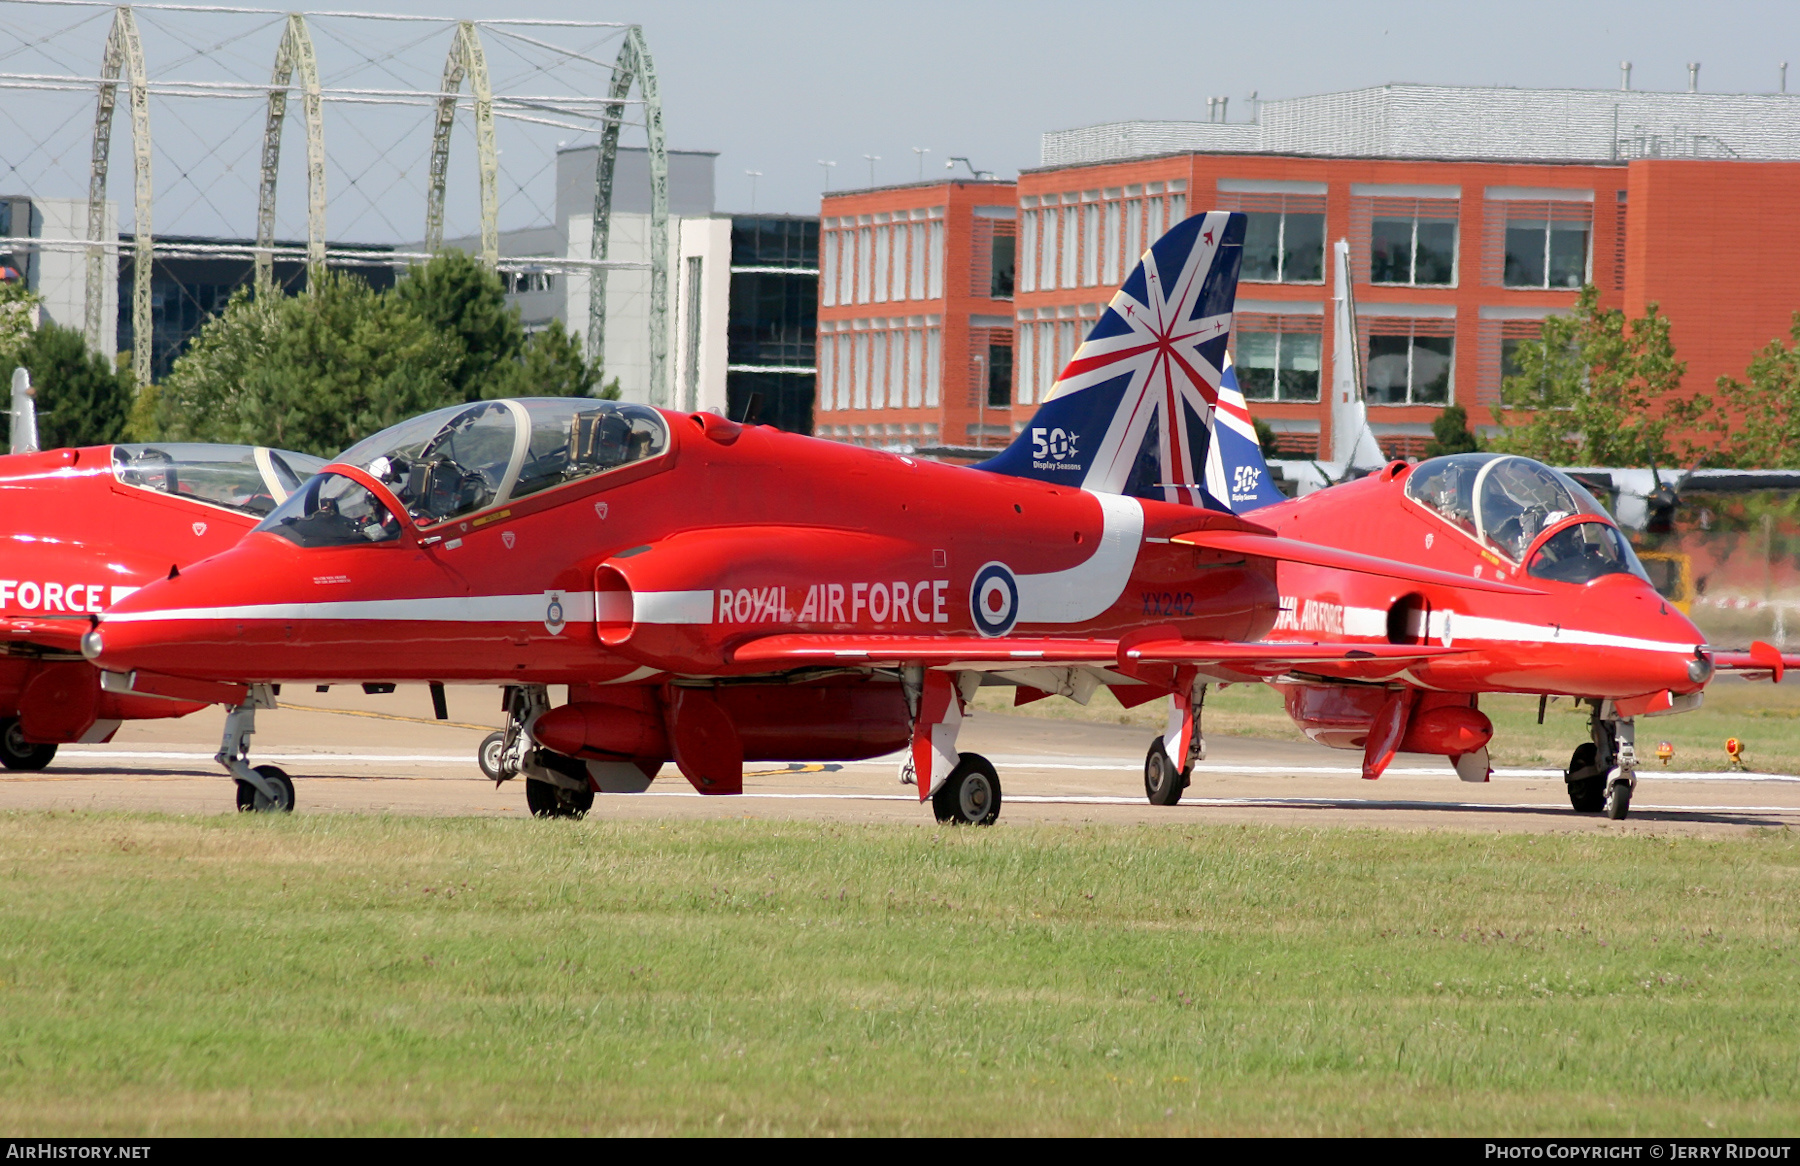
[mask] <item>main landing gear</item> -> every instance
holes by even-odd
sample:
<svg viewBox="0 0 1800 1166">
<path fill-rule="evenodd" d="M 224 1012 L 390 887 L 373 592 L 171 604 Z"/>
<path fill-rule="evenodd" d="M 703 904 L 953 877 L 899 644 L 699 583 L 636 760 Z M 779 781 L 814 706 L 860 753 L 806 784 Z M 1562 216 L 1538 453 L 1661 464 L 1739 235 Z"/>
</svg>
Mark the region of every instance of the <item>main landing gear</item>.
<svg viewBox="0 0 1800 1166">
<path fill-rule="evenodd" d="M 36 771 L 44 769 L 55 756 L 58 748 L 56 744 L 40 744 L 27 741 L 22 732 L 20 719 L 16 718 L 0 719 L 0 765 L 9 770 L 22 771 Z"/>
<path fill-rule="evenodd" d="M 1184 791 L 1190 783 L 1194 764 L 1205 757 L 1202 717 L 1206 685 L 1195 683 L 1189 686 L 1186 699 L 1179 693 L 1172 696 L 1168 728 L 1163 734 L 1153 738 L 1146 756 L 1144 771 L 1144 782 L 1147 799 L 1152 805 L 1171 806 L 1178 804 Z M 1180 765 L 1173 760 L 1177 756 L 1182 759 Z"/>
<path fill-rule="evenodd" d="M 248 762 L 249 747 L 254 731 L 256 709 L 276 707 L 273 692 L 269 685 L 252 685 L 243 703 L 228 711 L 219 751 L 214 759 L 236 780 L 236 804 L 240 812 L 291 812 L 295 805 L 295 793 L 292 781 L 284 771 L 273 765 L 251 767 Z"/>
<path fill-rule="evenodd" d="M 991 825 L 998 819 L 1002 802 L 1001 784 L 994 766 L 982 755 L 970 752 L 958 753 L 958 762 L 944 782 L 931 797 L 935 817 L 938 822 L 971 825 Z"/>
<path fill-rule="evenodd" d="M 1636 780 L 1635 725 L 1633 718 L 1619 716 L 1610 701 L 1595 700 L 1589 723 L 1592 740 L 1579 745 L 1574 751 L 1565 778 L 1572 807 L 1578 812 L 1589 813 L 1603 812 L 1612 820 L 1622 820 L 1627 817 Z"/>
<path fill-rule="evenodd" d="M 498 785 L 523 774 L 527 807 L 533 817 L 581 819 L 593 808 L 597 788 L 610 792 L 643 792 L 652 779 L 635 765 L 622 763 L 591 763 L 539 746 L 530 732 L 537 718 L 550 709 L 548 689 L 542 685 L 514 685 L 505 689 L 507 728 L 483 739 L 476 756 L 483 773 Z"/>
</svg>

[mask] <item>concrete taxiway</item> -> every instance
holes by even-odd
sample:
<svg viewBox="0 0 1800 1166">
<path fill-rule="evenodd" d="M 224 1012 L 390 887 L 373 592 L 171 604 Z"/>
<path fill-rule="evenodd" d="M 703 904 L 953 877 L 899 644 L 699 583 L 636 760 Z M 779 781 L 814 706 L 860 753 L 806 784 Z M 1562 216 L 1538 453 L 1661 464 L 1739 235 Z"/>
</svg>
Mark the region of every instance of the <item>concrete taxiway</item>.
<svg viewBox="0 0 1800 1166">
<path fill-rule="evenodd" d="M 1517 831 L 1596 831 L 1712 834 L 1800 826 L 1800 776 L 1644 772 L 1628 821 L 1571 812 L 1559 771 L 1502 769 L 1489 784 L 1462 784 L 1442 758 L 1402 755 L 1378 783 L 1359 780 L 1357 755 L 1298 743 L 1214 737 L 1180 807 L 1151 807 L 1142 796 L 1142 761 L 1150 732 L 1132 727 L 982 713 L 967 722 L 960 745 L 988 756 L 999 769 L 1004 793 L 1003 822 L 1204 824 L 1255 823 Z M 356 687 L 284 692 L 279 709 L 259 714 L 252 762 L 278 764 L 296 779 L 298 811 L 526 817 L 522 782 L 497 787 L 483 778 L 473 759 L 479 741 L 502 722 L 496 690 L 450 688 L 448 722 L 435 722 L 425 688 L 408 686 L 388 695 L 366 695 Z M 214 709 L 179 720 L 127 723 L 107 746 L 65 746 L 41 773 L 0 773 L 0 809 L 110 809 L 188 814 L 233 812 L 233 787 L 214 762 L 224 712 Z M 647 794 L 598 797 L 593 816 L 620 819 L 749 817 L 919 824 L 931 821 L 912 788 L 899 785 L 895 759 L 842 764 L 752 764 L 742 798 L 701 798 L 669 764 Z"/>
</svg>

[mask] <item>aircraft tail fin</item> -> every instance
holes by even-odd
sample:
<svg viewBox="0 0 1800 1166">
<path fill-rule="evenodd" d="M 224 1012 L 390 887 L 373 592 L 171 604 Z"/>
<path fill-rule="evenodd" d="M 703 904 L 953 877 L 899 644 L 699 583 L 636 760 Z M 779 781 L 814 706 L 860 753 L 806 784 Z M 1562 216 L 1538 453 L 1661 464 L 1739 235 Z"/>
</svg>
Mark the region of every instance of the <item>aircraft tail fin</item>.
<svg viewBox="0 0 1800 1166">
<path fill-rule="evenodd" d="M 1244 214 L 1214 211 L 1196 215 L 1176 224 L 1144 253 L 1063 371 L 1031 421 L 1008 448 L 976 468 L 1101 492 L 1149 498 L 1228 511 L 1231 505 L 1207 485 L 1207 460 L 1215 435 L 1215 412 L 1226 365 L 1246 221 Z"/>
<path fill-rule="evenodd" d="M 1206 486 L 1214 497 L 1227 502 L 1234 513 L 1242 514 L 1286 499 L 1275 485 L 1263 455 L 1252 417 L 1238 384 L 1234 368 L 1228 358 L 1223 369 L 1214 419 L 1212 440 L 1206 463 Z"/>
</svg>

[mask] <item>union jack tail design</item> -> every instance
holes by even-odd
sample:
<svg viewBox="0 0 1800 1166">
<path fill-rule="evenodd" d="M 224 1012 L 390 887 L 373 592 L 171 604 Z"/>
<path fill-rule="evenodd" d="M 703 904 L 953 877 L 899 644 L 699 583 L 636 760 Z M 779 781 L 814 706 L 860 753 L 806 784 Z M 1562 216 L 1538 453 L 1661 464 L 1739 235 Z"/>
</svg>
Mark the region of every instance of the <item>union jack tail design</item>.
<svg viewBox="0 0 1800 1166">
<path fill-rule="evenodd" d="M 1229 341 L 1246 221 L 1242 213 L 1208 212 L 1177 224 L 1147 250 L 1068 364 L 1028 426 L 1005 451 L 976 468 L 1088 489 L 1230 511 L 1224 496 L 1207 487 L 1206 468 Z"/>
<path fill-rule="evenodd" d="M 1238 385 L 1234 369 L 1228 358 L 1223 373 L 1214 418 L 1212 441 L 1206 464 L 1205 487 L 1213 497 L 1228 502 L 1231 510 L 1240 514 L 1286 499 L 1271 479 L 1248 407 Z"/>
</svg>

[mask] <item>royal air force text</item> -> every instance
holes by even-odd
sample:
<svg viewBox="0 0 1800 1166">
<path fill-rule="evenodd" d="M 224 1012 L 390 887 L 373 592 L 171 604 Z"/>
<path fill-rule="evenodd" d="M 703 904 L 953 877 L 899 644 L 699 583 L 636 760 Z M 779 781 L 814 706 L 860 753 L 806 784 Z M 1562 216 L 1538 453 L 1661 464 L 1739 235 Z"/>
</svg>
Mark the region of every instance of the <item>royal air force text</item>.
<svg viewBox="0 0 1800 1166">
<path fill-rule="evenodd" d="M 949 624 L 948 608 L 950 580 L 938 580 L 815 584 L 807 587 L 802 597 L 799 587 L 774 586 L 758 588 L 720 589 L 717 593 L 717 622 L 724 624 L 784 623 L 856 623 L 866 619 L 876 624 Z"/>
</svg>

